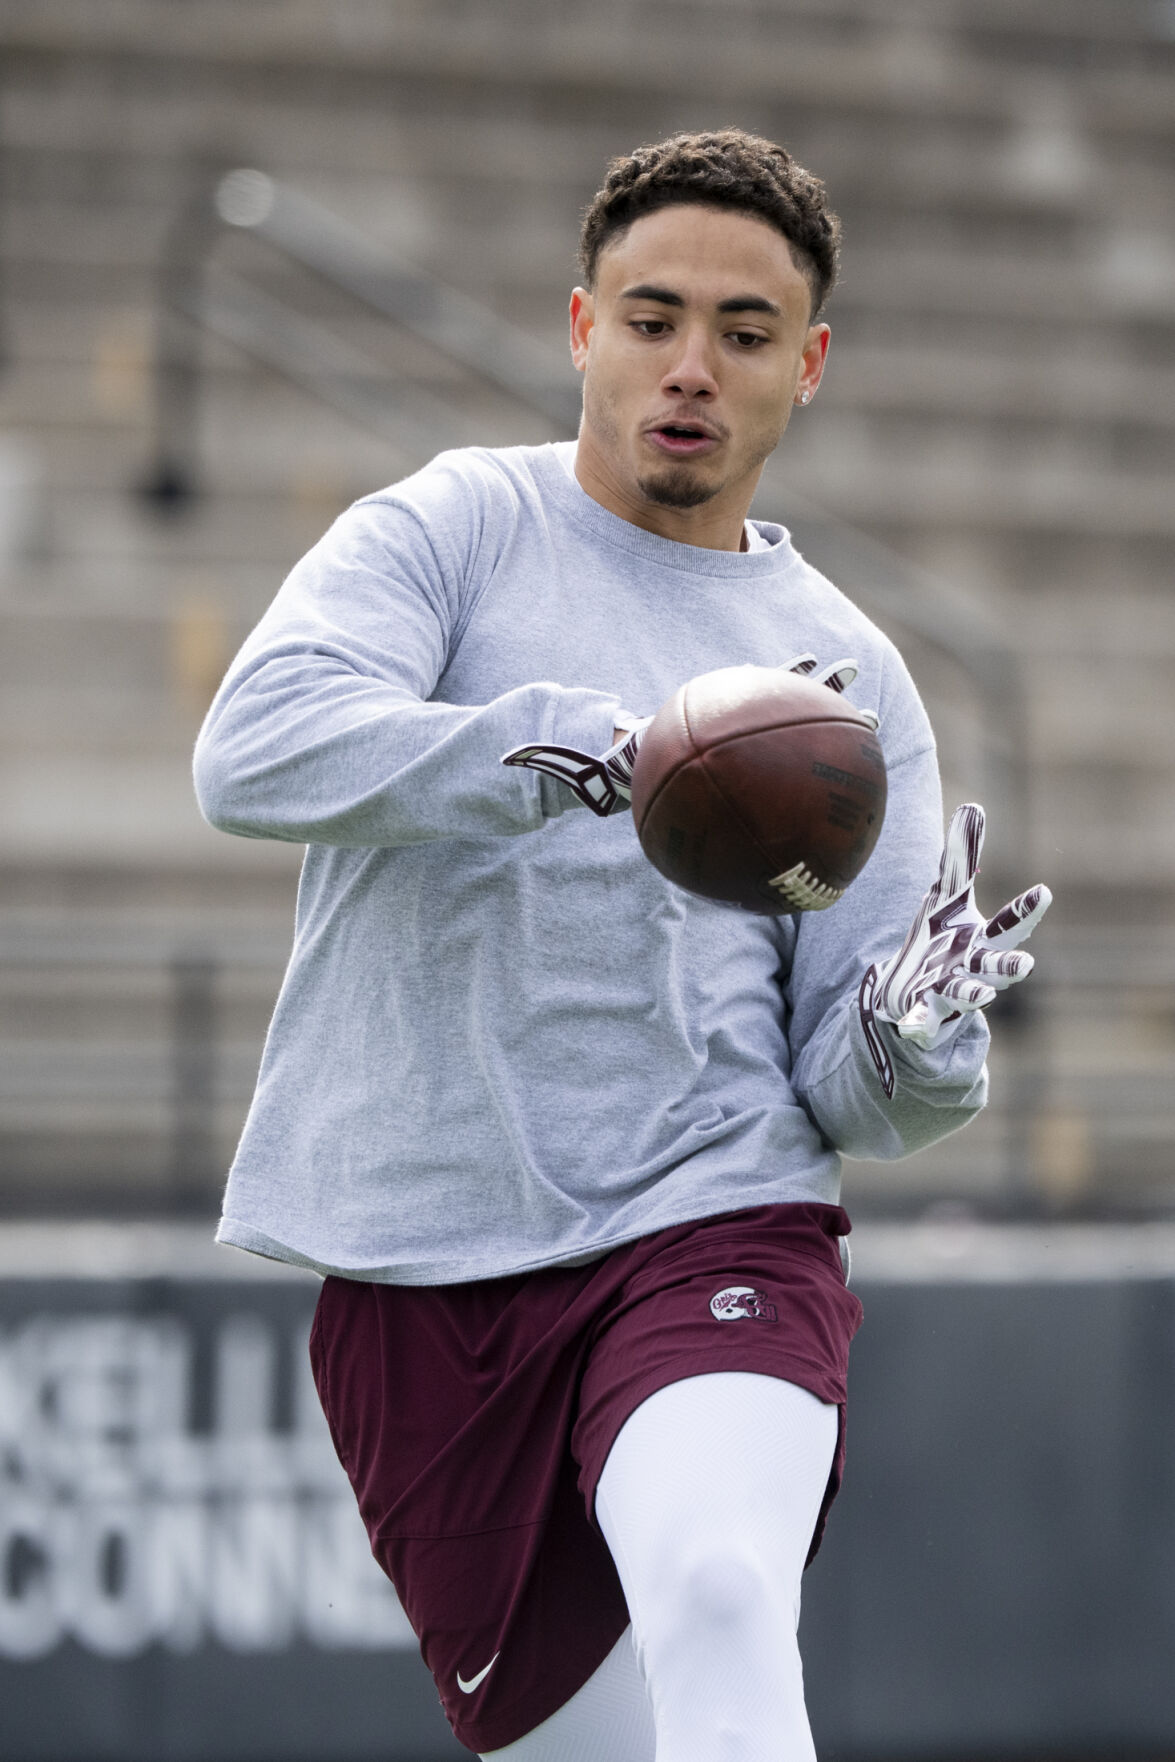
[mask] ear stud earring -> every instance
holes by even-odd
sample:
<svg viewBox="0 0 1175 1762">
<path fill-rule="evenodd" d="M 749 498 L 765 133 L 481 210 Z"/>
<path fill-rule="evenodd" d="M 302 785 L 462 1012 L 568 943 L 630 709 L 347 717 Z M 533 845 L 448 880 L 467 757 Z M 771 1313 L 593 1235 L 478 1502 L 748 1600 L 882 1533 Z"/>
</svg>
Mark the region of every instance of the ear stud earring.
<svg viewBox="0 0 1175 1762">
<path fill-rule="evenodd" d="M 802 405 L 807 405 L 810 400 L 811 394 L 809 390 L 804 390 L 801 394 L 800 401 Z"/>
</svg>

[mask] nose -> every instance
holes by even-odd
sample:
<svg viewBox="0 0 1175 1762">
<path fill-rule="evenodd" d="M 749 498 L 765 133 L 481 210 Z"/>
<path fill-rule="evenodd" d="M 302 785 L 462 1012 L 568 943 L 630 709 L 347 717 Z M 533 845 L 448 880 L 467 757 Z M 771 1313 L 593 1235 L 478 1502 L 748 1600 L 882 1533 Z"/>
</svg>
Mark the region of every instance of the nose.
<svg viewBox="0 0 1175 1762">
<path fill-rule="evenodd" d="M 668 394 L 675 394 L 692 400 L 710 398 L 717 393 L 718 387 L 714 371 L 709 340 L 700 330 L 691 327 L 680 332 L 680 348 L 662 379 L 662 391 Z"/>
</svg>

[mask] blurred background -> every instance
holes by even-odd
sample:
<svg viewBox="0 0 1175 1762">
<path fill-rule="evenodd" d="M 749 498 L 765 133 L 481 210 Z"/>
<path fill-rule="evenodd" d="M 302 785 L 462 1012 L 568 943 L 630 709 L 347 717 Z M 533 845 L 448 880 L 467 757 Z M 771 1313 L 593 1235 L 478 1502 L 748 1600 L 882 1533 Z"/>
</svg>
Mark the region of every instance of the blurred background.
<svg viewBox="0 0 1175 1762">
<path fill-rule="evenodd" d="M 217 835 L 200 822 L 188 780 L 194 732 L 228 660 L 290 566 L 352 498 L 408 472 L 444 445 L 530 442 L 573 434 L 578 387 L 563 340 L 580 213 L 612 155 L 675 130 L 738 123 L 781 141 L 825 179 L 847 235 L 828 377 L 768 470 L 757 504 L 900 643 L 936 722 L 948 796 L 988 805 L 983 903 L 1044 878 L 1055 891 L 1031 983 L 993 1008 L 993 1105 L 963 1135 L 897 1166 L 849 1165 L 845 1185 L 869 1323 L 858 1348 L 854 1469 L 810 1591 L 806 1631 L 816 1728 L 827 1756 L 1173 1755 L 1175 1256 L 1175 607 L 1170 590 L 1175 498 L 1175 3 L 1151 0 L 597 0 L 0 0 L 0 1270 L 0 1754 L 12 1759 L 441 1757 L 452 1751 L 393 1597 L 371 1566 L 301 1368 L 313 1282 L 210 1249 L 208 1239 L 290 940 L 299 851 Z"/>
</svg>

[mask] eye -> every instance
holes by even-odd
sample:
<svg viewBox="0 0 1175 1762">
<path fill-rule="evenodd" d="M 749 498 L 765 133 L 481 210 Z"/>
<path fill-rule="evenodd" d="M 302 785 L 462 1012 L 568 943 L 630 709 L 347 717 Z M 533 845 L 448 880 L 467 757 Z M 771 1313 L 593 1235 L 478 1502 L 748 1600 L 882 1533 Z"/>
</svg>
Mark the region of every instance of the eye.
<svg viewBox="0 0 1175 1762">
<path fill-rule="evenodd" d="M 768 339 L 760 333 L 744 331 L 729 333 L 730 340 L 735 343 L 738 348 L 748 351 L 766 343 Z"/>
<path fill-rule="evenodd" d="M 659 319 L 642 319 L 632 321 L 631 327 L 643 336 L 654 337 L 664 334 L 669 328 L 667 321 Z"/>
</svg>

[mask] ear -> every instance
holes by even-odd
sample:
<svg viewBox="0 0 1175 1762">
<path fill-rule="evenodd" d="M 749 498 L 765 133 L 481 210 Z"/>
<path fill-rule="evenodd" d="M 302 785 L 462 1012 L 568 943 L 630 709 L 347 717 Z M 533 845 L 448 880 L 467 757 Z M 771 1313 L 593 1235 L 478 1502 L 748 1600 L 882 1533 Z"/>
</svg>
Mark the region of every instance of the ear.
<svg viewBox="0 0 1175 1762">
<path fill-rule="evenodd" d="M 830 338 L 830 330 L 828 324 L 820 323 L 809 328 L 801 356 L 801 369 L 794 395 L 794 401 L 798 403 L 804 401 L 806 393 L 809 402 L 820 382 L 826 362 Z"/>
<path fill-rule="evenodd" d="M 589 291 L 577 286 L 572 293 L 570 303 L 570 344 L 573 363 L 579 372 L 585 372 L 589 341 L 594 325 L 594 297 Z"/>
</svg>

